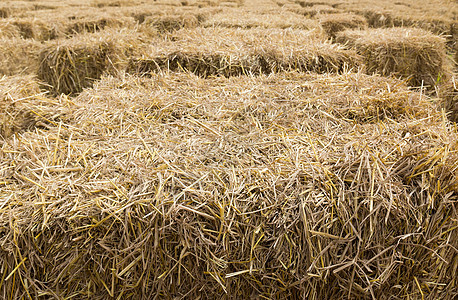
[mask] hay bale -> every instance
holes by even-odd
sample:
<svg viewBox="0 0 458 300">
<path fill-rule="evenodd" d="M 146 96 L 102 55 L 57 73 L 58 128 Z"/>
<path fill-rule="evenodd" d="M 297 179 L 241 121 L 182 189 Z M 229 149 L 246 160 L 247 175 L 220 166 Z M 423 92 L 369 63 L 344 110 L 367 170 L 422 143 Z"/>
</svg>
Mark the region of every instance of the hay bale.
<svg viewBox="0 0 458 300">
<path fill-rule="evenodd" d="M 325 32 L 333 39 L 335 39 L 337 33 L 349 29 L 366 29 L 368 26 L 366 19 L 364 17 L 352 14 L 333 14 L 329 15 L 324 15 L 319 18 L 320 23 Z"/>
<path fill-rule="evenodd" d="M 347 68 L 357 67 L 359 63 L 359 58 L 354 52 L 348 51 L 337 45 L 333 45 L 320 40 L 321 32 L 300 30 L 248 29 L 216 28 L 198 28 L 194 30 L 181 30 L 170 38 L 174 41 L 155 40 L 149 51 L 141 57 L 135 57 L 130 60 L 128 72 L 134 74 L 147 74 L 151 72 L 166 71 L 188 71 L 203 77 L 221 75 L 226 77 L 245 74 L 251 74 L 255 75 L 294 70 L 306 72 L 340 72 Z"/>
<path fill-rule="evenodd" d="M 172 15 L 154 16 L 146 17 L 143 24 L 148 27 L 152 27 L 162 33 L 172 32 L 184 28 L 194 28 L 198 26 L 200 22 L 196 15 L 183 15 L 177 14 L 179 15 Z"/>
<path fill-rule="evenodd" d="M 299 9 L 293 9 L 292 12 L 305 16 L 309 18 L 315 17 L 315 16 L 323 14 L 329 14 L 342 13 L 342 10 L 334 8 L 334 7 L 327 5 L 313 5 L 315 6 L 306 7 L 302 7 Z"/>
<path fill-rule="evenodd" d="M 69 104 L 74 119 L 46 132 L 27 132 L 18 139 L 11 139 L 0 149 L 0 196 L 5 202 L 0 218 L 0 261 L 5 279 L 0 287 L 0 298 L 8 296 L 38 298 L 42 295 L 64 298 L 76 295 L 95 299 L 124 298 L 145 299 L 157 294 L 159 298 L 307 299 L 372 299 L 399 298 L 452 299 L 457 296 L 456 282 L 458 174 L 457 133 L 420 94 L 410 91 L 401 81 L 362 74 L 326 75 L 286 73 L 269 76 L 202 79 L 188 74 L 176 74 L 143 79 L 135 77 L 104 78 L 91 89 L 87 89 Z M 394 110 L 373 123 L 341 118 L 339 114 L 351 106 L 364 116 L 363 102 L 386 108 L 380 95 L 405 106 L 405 111 Z M 371 109 L 375 116 L 383 110 Z"/>
<path fill-rule="evenodd" d="M 42 48 L 43 50 L 43 45 L 37 41 L 33 40 L 26 40 L 21 38 L 14 37 L 10 38 L 0 38 L 0 75 L 31 74 L 35 73 L 38 67 L 39 61 L 39 54 Z"/>
<path fill-rule="evenodd" d="M 124 17 L 109 15 L 102 15 L 88 16 L 81 18 L 77 18 L 69 21 L 66 25 L 66 29 L 65 30 L 67 35 L 71 35 L 89 33 L 94 33 L 105 29 L 114 28 L 133 28 L 136 23 L 133 17 Z"/>
<path fill-rule="evenodd" d="M 445 39 L 420 29 L 408 28 L 391 28 L 389 29 L 374 29 L 359 31 L 345 31 L 338 34 L 336 40 L 340 43 L 346 44 L 353 47 L 363 56 L 365 64 L 369 73 L 378 73 L 386 76 L 393 75 L 408 79 L 410 86 L 426 86 L 433 87 L 440 83 L 444 82 L 449 75 L 448 64 L 445 49 Z"/>
<path fill-rule="evenodd" d="M 2 142 L 14 134 L 30 130 L 41 129 L 47 129 L 58 124 L 62 120 L 64 108 L 60 105 L 58 100 L 48 99 L 45 94 L 40 89 L 40 85 L 34 76 L 28 76 L 20 76 L 4 77 L 0 78 L 0 140 Z"/>
<path fill-rule="evenodd" d="M 25 39 L 34 39 L 38 41 L 45 41 L 58 38 L 63 36 L 63 26 L 62 22 L 59 22 L 56 18 L 51 22 L 29 17 L 30 18 L 26 18 L 14 19 L 11 23 L 17 27 L 21 37 Z"/>
<path fill-rule="evenodd" d="M 7 7 L 0 7 L 0 18 L 8 18 L 10 15 L 10 9 Z"/>
<path fill-rule="evenodd" d="M 90 87 L 94 81 L 99 79 L 106 72 L 116 72 L 123 67 L 124 60 L 135 49 L 138 37 L 135 32 L 127 31 L 123 32 L 111 31 L 94 34 L 78 35 L 73 38 L 65 40 L 60 40 L 50 44 L 40 52 L 40 63 L 38 71 L 38 78 L 42 81 L 48 84 L 48 88 L 54 93 L 72 94 L 81 92 L 86 87 Z"/>
<path fill-rule="evenodd" d="M 18 27 L 13 24 L 12 23 L 11 21 L 6 19 L 7 20 L 0 20 L 0 37 L 6 38 L 19 37 L 20 35 L 20 33 Z"/>
<path fill-rule="evenodd" d="M 309 30 L 314 29 L 319 29 L 320 25 L 316 20 L 306 19 L 293 13 L 287 11 L 279 13 L 275 12 L 263 13 L 246 11 L 245 9 L 238 9 L 234 10 L 226 10 L 222 12 L 211 16 L 201 25 L 205 27 L 212 27 L 216 26 L 220 27 L 237 28 L 242 28 L 246 29 L 258 27 L 265 28 L 279 28 L 284 29 L 288 28 Z M 245 17 L 240 18 L 240 14 Z"/>
</svg>

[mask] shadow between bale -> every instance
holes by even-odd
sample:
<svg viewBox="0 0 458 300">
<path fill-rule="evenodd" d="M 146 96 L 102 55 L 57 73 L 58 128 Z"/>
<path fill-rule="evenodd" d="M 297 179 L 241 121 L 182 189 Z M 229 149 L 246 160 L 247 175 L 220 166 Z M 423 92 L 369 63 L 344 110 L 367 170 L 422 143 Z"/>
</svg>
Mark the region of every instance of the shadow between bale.
<svg viewBox="0 0 458 300">
<path fill-rule="evenodd" d="M 39 79 L 47 84 L 46 88 L 56 94 L 75 94 L 81 92 L 84 88 L 89 87 L 105 73 L 115 73 L 119 70 L 124 68 L 123 65 L 125 58 L 130 55 L 135 47 L 135 33 L 128 34 L 113 32 L 109 33 L 101 32 L 102 33 L 91 35 L 80 35 L 68 40 L 58 41 L 50 45 L 40 53 L 40 63 L 37 75 Z"/>
</svg>

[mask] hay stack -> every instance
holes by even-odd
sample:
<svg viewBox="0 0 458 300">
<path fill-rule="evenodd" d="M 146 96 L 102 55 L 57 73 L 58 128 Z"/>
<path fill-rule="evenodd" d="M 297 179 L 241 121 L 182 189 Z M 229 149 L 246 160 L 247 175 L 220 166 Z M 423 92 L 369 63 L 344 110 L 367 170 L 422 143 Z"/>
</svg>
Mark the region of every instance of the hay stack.
<svg viewBox="0 0 458 300">
<path fill-rule="evenodd" d="M 392 28 L 388 29 L 374 29 L 359 31 L 350 30 L 338 33 L 336 40 L 341 43 L 346 44 L 356 49 L 358 53 L 362 55 L 366 66 L 369 73 L 378 73 L 386 76 L 393 75 L 408 79 L 410 86 L 419 86 L 423 85 L 431 87 L 444 82 L 449 75 L 449 69 L 445 49 L 445 40 L 441 37 L 432 34 L 424 30 L 411 28 Z"/>
<path fill-rule="evenodd" d="M 320 40 L 321 31 L 259 29 L 248 29 L 216 28 L 199 28 L 192 30 L 182 30 L 173 35 L 170 42 L 159 39 L 153 41 L 151 48 L 144 56 L 131 59 L 128 71 L 129 73 L 140 74 L 169 70 L 174 71 L 188 71 L 203 77 L 221 75 L 226 77 L 244 74 L 253 74 L 270 73 L 291 70 L 322 73 L 329 72 L 340 72 L 346 68 L 356 67 L 359 62 L 358 56 L 352 51 L 348 51 L 337 45 L 333 45 Z"/>
<path fill-rule="evenodd" d="M 347 29 L 366 29 L 368 26 L 366 19 L 364 17 L 352 14 L 331 14 L 329 15 L 323 15 L 319 20 L 322 27 L 327 34 L 333 39 L 335 39 L 337 33 L 343 31 Z"/>
<path fill-rule="evenodd" d="M 38 73 L 38 78 L 49 85 L 50 90 L 55 93 L 73 94 L 81 92 L 83 88 L 91 86 L 94 81 L 98 79 L 106 72 L 115 72 L 123 68 L 123 64 L 127 56 L 131 54 L 134 50 L 136 46 L 138 35 L 132 31 L 106 31 L 95 34 L 78 35 L 73 38 L 65 40 L 60 40 L 52 43 L 40 52 L 40 63 Z"/>
<path fill-rule="evenodd" d="M 43 50 L 43 45 L 37 41 L 33 40 L 26 40 L 21 38 L 14 37 L 10 38 L 0 38 L 0 75 L 31 74 L 35 73 L 38 67 L 39 61 L 39 54 L 42 48 Z"/>
<path fill-rule="evenodd" d="M 29 132 L 10 140 L 0 149 L 0 198 L 4 200 L 0 212 L 0 262 L 3 272 L 0 298 L 78 297 L 95 299 L 126 298 L 144 299 L 156 295 L 160 298 L 311 299 L 377 299 L 396 298 L 452 299 L 456 296 L 458 232 L 457 133 L 423 97 L 411 91 L 400 81 L 361 74 L 327 75 L 323 76 L 289 73 L 269 76 L 202 79 L 185 73 L 147 78 L 106 78 L 74 99 L 68 106 L 74 119 L 46 132 Z M 359 118 L 348 118 L 352 109 Z"/>
</svg>

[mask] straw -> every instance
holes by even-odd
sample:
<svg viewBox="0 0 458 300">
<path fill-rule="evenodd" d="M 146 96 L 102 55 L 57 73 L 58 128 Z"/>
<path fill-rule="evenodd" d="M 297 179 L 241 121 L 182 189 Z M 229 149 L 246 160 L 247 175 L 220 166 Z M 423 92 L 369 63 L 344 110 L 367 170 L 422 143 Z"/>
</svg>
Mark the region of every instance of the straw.
<svg viewBox="0 0 458 300">
<path fill-rule="evenodd" d="M 130 77 L 106 77 L 71 101 L 62 102 L 71 117 L 47 128 L 21 133 L 6 140 L 0 150 L 0 259 L 3 277 L 0 281 L 0 297 L 121 299 L 126 298 L 256 298 L 369 299 L 400 298 L 451 299 L 457 296 L 456 273 L 457 269 L 458 133 L 425 96 L 411 91 L 399 80 L 361 74 L 317 75 L 292 72 L 267 76 L 203 79 L 191 74 L 152 75 L 148 78 Z"/>
</svg>

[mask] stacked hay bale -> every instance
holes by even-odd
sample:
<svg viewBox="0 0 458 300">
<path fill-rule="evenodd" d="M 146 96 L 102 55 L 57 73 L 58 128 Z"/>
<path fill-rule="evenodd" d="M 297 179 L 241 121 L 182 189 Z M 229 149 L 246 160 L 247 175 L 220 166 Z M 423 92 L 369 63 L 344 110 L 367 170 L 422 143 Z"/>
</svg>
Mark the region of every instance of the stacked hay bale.
<svg viewBox="0 0 458 300">
<path fill-rule="evenodd" d="M 37 298 L 43 295 L 59 298 L 77 296 L 94 299 L 125 298 L 145 299 L 155 295 L 166 298 L 290 298 L 294 299 L 399 298 L 452 299 L 458 295 L 456 288 L 458 233 L 457 225 L 458 181 L 458 132 L 435 109 L 424 95 L 410 91 L 402 81 L 360 74 L 322 75 L 288 73 L 268 76 L 202 79 L 191 74 L 155 75 L 148 79 L 134 77 L 104 78 L 91 89 L 87 89 L 69 104 L 74 119 L 46 132 L 27 132 L 18 139 L 11 139 L 0 149 L 0 198 L 4 199 L 0 214 L 0 263 L 3 273 L 0 297 Z"/>
<path fill-rule="evenodd" d="M 170 70 L 175 71 L 190 71 L 202 77 L 218 75 L 229 77 L 244 74 L 253 74 L 270 73 L 288 70 L 308 71 L 321 73 L 328 72 L 340 72 L 344 69 L 358 66 L 359 59 L 355 52 L 347 50 L 340 46 L 331 44 L 321 39 L 322 35 L 320 30 L 290 30 L 253 28 L 249 30 L 217 27 L 213 28 L 197 28 L 193 30 L 181 30 L 172 35 L 170 42 L 159 39 L 153 41 L 151 48 L 144 56 L 131 59 L 128 72 L 138 74 L 146 74 L 153 72 Z"/>
<path fill-rule="evenodd" d="M 329 15 L 324 15 L 320 17 L 320 23 L 325 32 L 333 39 L 335 39 L 337 33 L 343 31 L 347 29 L 360 29 L 358 30 L 366 29 L 368 26 L 366 19 L 364 17 L 352 14 L 331 14 Z"/>
<path fill-rule="evenodd" d="M 35 73 L 38 67 L 39 61 L 39 54 L 43 46 L 40 42 L 33 40 L 28 40 L 17 37 L 0 37 L 0 75 L 31 74 Z"/>
<path fill-rule="evenodd" d="M 363 57 L 368 73 L 378 73 L 387 76 L 393 75 L 408 79 L 410 86 L 426 86 L 433 87 L 446 81 L 449 76 L 450 71 L 445 49 L 445 39 L 423 30 L 411 28 L 390 28 L 387 29 L 351 30 L 338 33 L 336 40 L 341 43 L 347 45 L 356 49 Z"/>
<path fill-rule="evenodd" d="M 70 39 L 63 40 L 59 40 L 50 44 L 40 52 L 40 63 L 38 71 L 38 78 L 42 81 L 48 84 L 48 88 L 55 93 L 73 94 L 81 92 L 83 88 L 91 86 L 94 81 L 98 79 L 106 72 L 116 72 L 123 68 L 124 62 L 136 47 L 138 35 L 134 32 L 120 31 L 105 31 L 94 34 L 78 35 Z"/>
</svg>

